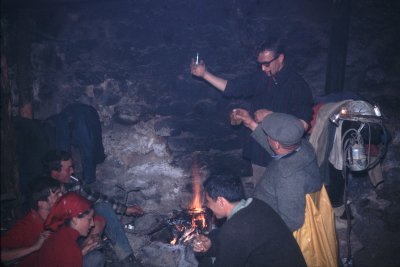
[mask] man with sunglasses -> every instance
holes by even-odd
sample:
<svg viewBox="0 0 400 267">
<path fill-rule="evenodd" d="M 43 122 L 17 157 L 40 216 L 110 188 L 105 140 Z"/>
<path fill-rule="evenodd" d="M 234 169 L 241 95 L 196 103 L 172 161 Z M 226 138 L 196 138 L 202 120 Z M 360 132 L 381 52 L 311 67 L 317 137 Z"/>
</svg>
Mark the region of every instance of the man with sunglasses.
<svg viewBox="0 0 400 267">
<path fill-rule="evenodd" d="M 260 46 L 258 50 L 257 62 L 261 71 L 242 77 L 226 80 L 207 71 L 204 61 L 202 60 L 196 64 L 195 60 L 192 60 L 191 69 L 191 73 L 195 76 L 202 78 L 222 92 L 223 96 L 231 98 L 242 98 L 249 102 L 248 112 L 254 115 L 254 119 L 258 124 L 268 115 L 274 112 L 279 112 L 293 115 L 300 119 L 303 124 L 305 129 L 307 129 L 312 118 L 312 104 L 313 102 L 311 90 L 305 80 L 290 67 L 286 62 L 284 45 L 281 39 L 273 36 L 268 39 Z M 254 187 L 265 170 L 265 166 L 271 161 L 271 157 L 267 154 L 261 146 L 250 137 L 251 132 L 248 131 L 243 149 L 243 157 L 251 161 L 253 169 L 253 176 L 248 178 Z M 232 124 L 238 124 L 242 121 L 232 121 Z"/>
</svg>

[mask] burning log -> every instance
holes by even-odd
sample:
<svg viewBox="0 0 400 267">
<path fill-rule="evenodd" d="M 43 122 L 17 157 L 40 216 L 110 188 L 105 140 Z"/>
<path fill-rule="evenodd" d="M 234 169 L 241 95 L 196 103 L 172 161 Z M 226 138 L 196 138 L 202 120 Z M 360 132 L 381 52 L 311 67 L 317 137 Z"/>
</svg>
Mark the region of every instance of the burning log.
<svg viewBox="0 0 400 267">
<path fill-rule="evenodd" d="M 168 242 L 173 245 L 178 244 L 188 245 L 198 234 L 203 233 L 207 230 L 207 216 L 206 210 L 202 206 L 201 190 L 200 185 L 200 176 L 196 161 L 194 162 L 193 169 L 193 188 L 194 194 L 192 202 L 186 210 L 179 212 L 173 212 L 173 216 L 163 222 L 149 234 L 153 234 L 152 241 L 156 240 L 161 241 Z M 160 236 L 164 239 L 164 240 L 160 240 Z M 167 227 L 168 231 L 164 232 Z M 169 240 L 165 240 L 166 237 Z"/>
<path fill-rule="evenodd" d="M 172 244 L 182 244 L 186 245 L 190 243 L 193 238 L 198 234 L 207 231 L 207 223 L 206 223 L 208 215 L 204 209 L 199 212 L 193 213 L 193 210 L 183 210 L 181 211 L 174 211 L 171 217 L 165 219 L 150 231 L 147 234 L 152 236 L 150 241 L 159 241 Z"/>
</svg>

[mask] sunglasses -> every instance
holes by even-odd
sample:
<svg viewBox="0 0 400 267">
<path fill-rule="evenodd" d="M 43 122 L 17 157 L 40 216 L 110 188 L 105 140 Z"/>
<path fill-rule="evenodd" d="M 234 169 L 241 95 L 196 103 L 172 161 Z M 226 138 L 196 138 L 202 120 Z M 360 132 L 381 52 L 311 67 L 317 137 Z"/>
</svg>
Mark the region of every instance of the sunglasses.
<svg viewBox="0 0 400 267">
<path fill-rule="evenodd" d="M 263 66 L 268 68 L 269 66 L 270 68 L 270 64 L 278 58 L 280 56 L 277 56 L 272 59 L 273 60 L 262 62 L 258 62 L 257 60 L 257 64 L 260 66 L 258 67 L 262 67 Z"/>
</svg>

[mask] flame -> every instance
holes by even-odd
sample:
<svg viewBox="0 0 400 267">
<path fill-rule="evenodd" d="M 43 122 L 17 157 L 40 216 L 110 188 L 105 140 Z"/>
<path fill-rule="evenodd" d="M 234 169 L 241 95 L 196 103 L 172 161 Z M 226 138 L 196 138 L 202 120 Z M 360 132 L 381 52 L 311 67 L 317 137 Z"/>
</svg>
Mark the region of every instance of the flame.
<svg viewBox="0 0 400 267">
<path fill-rule="evenodd" d="M 200 174 L 196 159 L 195 161 L 194 159 L 192 168 L 193 186 L 193 191 L 194 193 L 192 201 L 188 207 L 188 213 L 191 215 L 192 219 L 190 226 L 181 224 L 175 224 L 175 229 L 180 233 L 184 233 L 177 239 L 176 235 L 170 243 L 171 245 L 180 244 L 186 244 L 207 227 L 205 213 L 202 204 L 201 190 L 200 181 Z"/>
<path fill-rule="evenodd" d="M 194 212 L 201 212 L 202 210 L 202 204 L 200 192 L 200 177 L 198 165 L 196 160 L 194 160 L 192 168 L 193 186 L 194 196 L 191 204 L 189 208 L 191 210 Z"/>
<path fill-rule="evenodd" d="M 171 246 L 172 245 L 175 245 L 177 241 L 177 238 L 175 237 L 174 236 L 173 240 L 170 241 Z"/>
<path fill-rule="evenodd" d="M 197 162 L 194 158 L 192 169 L 193 185 L 193 190 L 194 194 L 192 202 L 189 208 L 189 210 L 193 217 L 192 222 L 192 228 L 197 228 L 199 225 L 203 230 L 206 226 L 206 219 L 203 211 L 202 204 L 201 192 L 200 181 L 200 174 Z"/>
</svg>

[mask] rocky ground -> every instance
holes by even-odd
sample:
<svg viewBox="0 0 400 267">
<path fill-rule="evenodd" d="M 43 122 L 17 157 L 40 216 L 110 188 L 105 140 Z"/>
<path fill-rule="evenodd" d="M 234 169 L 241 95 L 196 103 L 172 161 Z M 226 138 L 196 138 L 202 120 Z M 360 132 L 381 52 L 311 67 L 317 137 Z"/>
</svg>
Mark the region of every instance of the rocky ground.
<svg viewBox="0 0 400 267">
<path fill-rule="evenodd" d="M 288 58 L 309 83 L 315 97 L 323 94 L 330 27 L 330 5 L 319 1 L 232 1 L 193 0 L 185 1 L 135 1 L 121 0 L 116 2 L 102 1 L 77 1 L 70 5 L 52 5 L 31 11 L 37 22 L 36 39 L 31 57 L 34 78 L 35 116 L 40 120 L 59 112 L 69 103 L 80 102 L 94 106 L 99 113 L 103 129 L 103 141 L 107 158 L 97 169 L 97 189 L 128 203 L 139 203 L 145 210 L 147 215 L 136 219 L 123 217 L 121 222 L 134 226 L 127 233 L 136 255 L 148 266 L 197 266 L 189 247 L 152 242 L 148 233 L 175 210 L 186 209 L 193 195 L 192 184 L 192 168 L 198 166 L 201 179 L 205 179 L 210 173 L 231 173 L 246 177 L 250 172 L 250 165 L 241 158 L 240 143 L 242 132 L 241 127 L 232 127 L 228 120 L 230 109 L 245 104 L 239 100 L 228 101 L 209 85 L 191 76 L 188 65 L 197 52 L 211 71 L 227 79 L 255 70 L 253 47 L 266 34 L 278 31 L 284 33 L 289 41 Z M 398 39 L 399 7 L 396 1 L 352 1 L 353 15 L 351 22 L 345 89 L 354 91 L 378 103 L 387 118 L 385 122 L 392 136 L 387 155 L 382 163 L 385 186 L 377 191 L 371 185 L 367 177 L 350 177 L 349 192 L 353 214 L 351 244 L 355 266 L 400 266 L 400 205 L 400 122 L 396 116 L 399 111 L 399 55 L 394 45 Z M 347 257 L 346 222 L 338 218 L 337 223 L 341 247 L 341 258 Z M 111 250 L 106 250 L 109 257 L 107 266 L 117 266 Z"/>
</svg>

